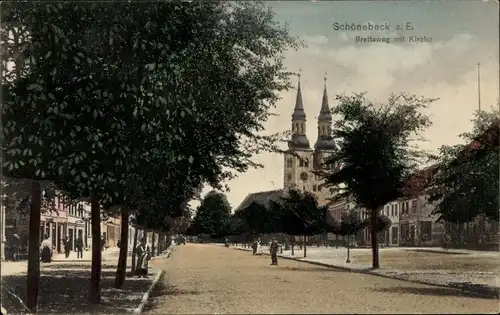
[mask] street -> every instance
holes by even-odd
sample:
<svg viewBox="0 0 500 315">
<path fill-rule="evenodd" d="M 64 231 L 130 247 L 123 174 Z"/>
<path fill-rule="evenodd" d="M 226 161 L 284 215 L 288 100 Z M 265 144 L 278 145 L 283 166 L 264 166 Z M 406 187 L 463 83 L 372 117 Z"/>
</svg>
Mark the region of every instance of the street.
<svg viewBox="0 0 500 315">
<path fill-rule="evenodd" d="M 169 259 L 155 261 L 155 266 L 165 271 L 164 277 L 153 292 L 144 314 L 236 314 L 249 313 L 253 314 L 272 313 L 444 313 L 498 313 L 499 307 L 498 299 L 489 299 L 477 297 L 453 289 L 424 285 L 316 266 L 302 262 L 280 259 L 278 266 L 270 266 L 270 256 L 252 256 L 252 253 L 216 245 L 188 244 L 176 248 Z"/>
</svg>

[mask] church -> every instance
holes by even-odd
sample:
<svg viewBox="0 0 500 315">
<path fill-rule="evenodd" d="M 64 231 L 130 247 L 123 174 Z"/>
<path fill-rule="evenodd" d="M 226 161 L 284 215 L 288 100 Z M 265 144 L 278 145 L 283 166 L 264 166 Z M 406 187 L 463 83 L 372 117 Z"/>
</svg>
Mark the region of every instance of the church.
<svg viewBox="0 0 500 315">
<path fill-rule="evenodd" d="M 318 170 L 322 167 L 325 160 L 337 149 L 337 145 L 332 136 L 332 116 L 328 100 L 327 85 L 327 80 L 325 76 L 324 81 L 324 85 L 322 101 L 319 107 L 319 114 L 317 120 L 317 138 L 312 148 L 306 133 L 306 128 L 307 118 L 303 101 L 299 75 L 295 105 L 291 117 L 291 138 L 288 142 L 288 149 L 284 155 L 284 168 L 283 189 L 253 193 L 248 195 L 238 207 L 236 211 L 247 207 L 253 202 L 268 206 L 271 200 L 275 200 L 284 195 L 286 191 L 292 188 L 314 194 L 317 198 L 320 205 L 324 205 L 328 203 L 334 192 L 328 188 L 320 187 L 324 180 L 312 172 Z"/>
</svg>

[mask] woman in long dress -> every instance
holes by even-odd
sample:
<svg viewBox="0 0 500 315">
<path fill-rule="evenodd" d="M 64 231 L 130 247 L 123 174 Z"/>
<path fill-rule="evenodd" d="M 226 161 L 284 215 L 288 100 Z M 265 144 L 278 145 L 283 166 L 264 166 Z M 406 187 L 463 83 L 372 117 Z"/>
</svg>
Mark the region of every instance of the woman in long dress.
<svg viewBox="0 0 500 315">
<path fill-rule="evenodd" d="M 258 239 L 257 246 L 257 255 L 262 255 L 262 251 L 263 253 L 262 248 L 261 241 L 259 240 Z"/>
<path fill-rule="evenodd" d="M 146 243 L 145 240 L 143 240 L 136 249 L 137 261 L 136 269 L 135 270 L 135 274 L 140 277 L 147 277 L 148 271 L 148 265 L 150 258 L 149 249 L 150 248 L 146 247 Z"/>
</svg>

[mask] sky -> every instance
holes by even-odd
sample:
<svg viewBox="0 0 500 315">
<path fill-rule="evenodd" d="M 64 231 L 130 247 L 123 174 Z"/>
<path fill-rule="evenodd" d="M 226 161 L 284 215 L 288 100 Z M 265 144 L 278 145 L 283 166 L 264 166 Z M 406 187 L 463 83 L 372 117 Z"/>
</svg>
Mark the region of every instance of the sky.
<svg viewBox="0 0 500 315">
<path fill-rule="evenodd" d="M 301 68 L 301 88 L 307 119 L 307 136 L 312 146 L 317 139 L 316 118 L 319 113 L 326 70 L 330 106 L 335 106 L 335 94 L 366 92 L 366 97 L 377 102 L 384 102 L 391 93 L 406 92 L 439 100 L 433 103 L 427 111 L 434 123 L 423 135 L 427 141 L 421 143 L 421 149 L 434 151 L 442 145 L 460 143 L 459 134 L 472 128 L 470 120 L 478 106 L 478 61 L 480 65 L 481 79 L 480 89 L 482 110 L 497 105 L 499 97 L 499 28 L 498 1 L 466 1 L 275 1 L 267 3 L 276 13 L 275 19 L 281 23 L 287 23 L 291 34 L 300 37 L 308 47 L 285 53 L 288 71 L 298 72 Z M 264 168 L 250 170 L 227 183 L 230 189 L 226 194 L 232 207 L 236 208 L 249 193 L 283 188 L 283 156 L 278 154 L 260 154 L 254 159 L 263 164 Z M 266 133 L 270 134 L 291 129 L 291 116 L 295 100 L 296 90 L 283 92 L 275 110 L 280 116 L 271 117 L 266 124 Z M 389 30 L 371 31 L 345 31 L 334 28 L 334 23 L 344 24 L 389 25 Z M 391 38 L 390 42 L 356 42 L 356 37 Z M 426 37 L 426 42 L 410 42 L 410 36 Z M 405 36 L 406 43 L 393 42 L 393 37 Z M 399 24 L 403 30 L 395 30 Z M 205 193 L 211 190 L 208 186 Z"/>
</svg>

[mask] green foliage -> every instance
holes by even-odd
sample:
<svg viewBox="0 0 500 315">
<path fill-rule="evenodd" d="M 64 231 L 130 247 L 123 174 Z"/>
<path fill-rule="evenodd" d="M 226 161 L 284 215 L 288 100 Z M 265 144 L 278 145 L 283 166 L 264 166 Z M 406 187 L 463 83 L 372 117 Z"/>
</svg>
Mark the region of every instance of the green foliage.
<svg viewBox="0 0 500 315">
<path fill-rule="evenodd" d="M 494 220 L 499 220 L 499 202 L 498 198 L 499 184 L 498 178 L 499 170 L 498 131 L 500 119 L 500 113 L 498 109 L 487 111 L 477 112 L 473 120 L 473 131 L 459 135 L 465 142 L 465 144 L 450 146 L 441 146 L 440 151 L 439 170 L 434 179 L 430 201 L 436 202 L 437 206 L 434 213 L 440 214 L 439 220 L 462 223 L 474 220 L 477 216 L 482 215 Z M 496 137 L 496 141 L 487 141 Z"/>
<path fill-rule="evenodd" d="M 290 86 L 283 62 L 283 52 L 288 48 L 296 48 L 298 42 L 273 20 L 273 14 L 261 3 L 236 3 L 221 1 L 192 3 L 171 2 L 161 3 L 123 3 L 119 6 L 107 2 L 81 3 L 74 2 L 42 3 L 8 3 L 3 5 L 2 20 L 7 28 L 22 28 L 27 35 L 21 44 L 22 58 L 16 58 L 20 65 L 2 79 L 5 104 L 2 119 L 7 122 L 4 127 L 4 170 L 12 177 L 52 180 L 74 198 L 97 196 L 106 209 L 118 204 L 143 211 L 162 211 L 171 215 L 206 181 L 216 187 L 231 175 L 230 170 L 241 172 L 256 165 L 250 157 L 261 150 L 276 150 L 276 135 L 263 137 L 260 133 L 281 92 Z"/>
<path fill-rule="evenodd" d="M 223 193 L 215 191 L 210 191 L 203 199 L 200 205 L 197 209 L 195 216 L 192 223 L 192 233 L 199 234 L 207 234 L 214 238 L 219 238 L 227 234 L 228 224 L 231 214 L 231 208 L 227 199 Z"/>
<path fill-rule="evenodd" d="M 339 105 L 333 112 L 341 117 L 334 124 L 333 137 L 339 140 L 340 148 L 325 163 L 337 165 L 338 169 L 332 171 L 326 170 L 318 173 L 327 179 L 327 186 L 336 186 L 342 191 L 338 194 L 337 199 L 350 196 L 362 207 L 375 211 L 390 201 L 397 199 L 402 193 L 403 184 L 405 177 L 415 170 L 417 166 L 424 156 L 423 152 L 413 149 L 411 145 L 417 134 L 431 124 L 428 117 L 418 111 L 425 108 L 433 100 L 400 94 L 391 96 L 387 104 L 375 104 L 365 99 L 363 95 L 345 96 L 338 96 Z"/>
<path fill-rule="evenodd" d="M 283 198 L 280 217 L 281 225 L 281 232 L 291 235 L 313 235 L 323 233 L 324 223 L 324 215 L 318 204 L 317 200 L 313 194 L 307 192 L 304 194 L 297 190 L 290 190 L 287 196 Z"/>
</svg>

